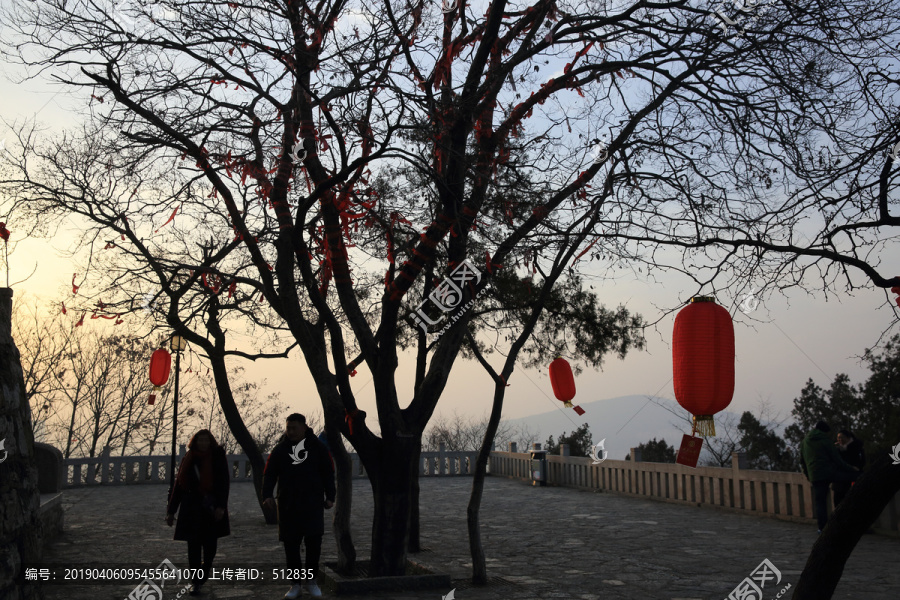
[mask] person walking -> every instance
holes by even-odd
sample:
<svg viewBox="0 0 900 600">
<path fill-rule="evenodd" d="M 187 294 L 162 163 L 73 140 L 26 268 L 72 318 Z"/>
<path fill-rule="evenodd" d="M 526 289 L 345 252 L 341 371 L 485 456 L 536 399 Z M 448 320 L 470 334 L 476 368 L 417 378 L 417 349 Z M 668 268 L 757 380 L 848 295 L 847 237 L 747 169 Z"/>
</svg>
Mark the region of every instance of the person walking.
<svg viewBox="0 0 900 600">
<path fill-rule="evenodd" d="M 836 446 L 842 459 L 847 463 L 858 468 L 861 472 L 864 468 L 866 459 L 862 441 L 858 439 L 847 429 L 841 429 L 837 435 L 837 439 Z M 839 505 L 853 484 L 848 482 L 835 481 L 832 485 L 834 496 L 834 506 Z"/>
<path fill-rule="evenodd" d="M 829 438 L 830 426 L 823 421 L 819 421 L 814 428 L 804 439 L 801 444 L 801 467 L 804 474 L 813 486 L 815 509 L 819 534 L 823 530 L 827 521 L 827 498 L 830 484 L 837 481 L 849 483 L 856 480 L 859 469 L 844 461 Z"/>
<path fill-rule="evenodd" d="M 306 424 L 305 416 L 294 412 L 286 418 L 285 436 L 273 449 L 267 461 L 264 473 L 262 494 L 264 506 L 271 510 L 276 504 L 272 493 L 278 483 L 277 507 L 279 540 L 284 543 L 287 567 L 294 584 L 284 597 L 289 600 L 300 597 L 303 588 L 313 597 L 321 597 L 322 593 L 317 584 L 317 578 L 322 540 L 324 533 L 324 509 L 329 509 L 333 506 L 336 493 L 334 467 L 328 451 Z M 305 540 L 306 550 L 306 570 L 301 570 L 300 544 Z"/>
<path fill-rule="evenodd" d="M 171 527 L 178 511 L 177 524 L 175 528 L 174 539 L 188 542 L 188 563 L 194 574 L 189 595 L 199 595 L 201 587 L 208 578 L 217 549 L 217 538 L 230 535 L 230 524 L 227 510 L 230 482 L 226 453 L 208 429 L 202 429 L 194 434 L 179 468 L 167 507 L 166 523 Z"/>
</svg>

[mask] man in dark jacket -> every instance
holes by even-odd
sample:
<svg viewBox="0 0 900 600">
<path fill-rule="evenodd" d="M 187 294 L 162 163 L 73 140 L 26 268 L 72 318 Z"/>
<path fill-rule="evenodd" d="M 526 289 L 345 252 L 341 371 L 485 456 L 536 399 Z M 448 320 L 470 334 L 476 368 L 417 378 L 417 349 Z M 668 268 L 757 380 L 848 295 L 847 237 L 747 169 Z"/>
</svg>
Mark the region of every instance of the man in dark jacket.
<svg viewBox="0 0 900 600">
<path fill-rule="evenodd" d="M 831 427 L 823 421 L 819 421 L 816 426 L 803 440 L 801 446 L 801 469 L 813 486 L 815 502 L 815 509 L 819 533 L 824 529 L 827 519 L 827 508 L 826 504 L 830 482 L 851 482 L 856 480 L 859 469 L 850 465 L 841 458 L 836 448 L 828 435 Z"/>
<path fill-rule="evenodd" d="M 840 455 L 843 460 L 852 466 L 856 467 L 862 472 L 866 459 L 862 441 L 855 438 L 848 429 L 843 429 L 838 432 L 836 445 Z M 834 505 L 837 506 L 843 499 L 851 487 L 851 483 L 835 481 L 832 485 L 834 493 Z"/>
<path fill-rule="evenodd" d="M 270 454 L 264 471 L 263 490 L 264 505 L 270 509 L 274 507 L 273 492 L 277 481 L 278 485 L 277 506 L 278 512 L 279 538 L 284 544 L 288 570 L 293 571 L 292 578 L 294 584 L 284 597 L 289 600 L 300 597 L 301 591 L 301 580 L 308 592 L 314 597 L 322 596 L 314 578 L 318 571 L 324 525 L 324 509 L 332 507 L 336 495 L 334 468 L 327 450 L 306 425 L 306 418 L 295 412 L 287 417 L 285 438 L 277 444 Z M 301 572 L 300 544 L 305 539 L 306 549 L 306 570 Z"/>
</svg>

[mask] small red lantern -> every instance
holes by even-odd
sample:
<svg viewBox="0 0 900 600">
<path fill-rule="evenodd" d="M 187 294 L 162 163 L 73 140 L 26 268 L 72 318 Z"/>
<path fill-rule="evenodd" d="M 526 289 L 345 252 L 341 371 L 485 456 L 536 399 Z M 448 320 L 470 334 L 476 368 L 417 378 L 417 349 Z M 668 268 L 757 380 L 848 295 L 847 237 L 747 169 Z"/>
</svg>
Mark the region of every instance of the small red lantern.
<svg viewBox="0 0 900 600">
<path fill-rule="evenodd" d="M 576 392 L 573 373 L 569 364 L 565 359 L 558 357 L 549 365 L 549 373 L 552 386 L 554 393 L 558 400 L 564 402 L 567 407 L 572 407 L 571 401 L 575 396 Z"/>
<path fill-rule="evenodd" d="M 161 348 L 154 351 L 151 357 L 149 374 L 150 380 L 154 387 L 147 404 L 153 405 L 155 401 L 156 395 L 162 385 L 168 381 L 171 369 L 171 355 L 165 348 Z"/>
<path fill-rule="evenodd" d="M 735 379 L 735 353 L 734 330 L 731 316 L 725 308 L 716 304 L 713 297 L 695 297 L 676 316 L 673 335 L 673 363 L 674 389 L 677 401 L 694 416 L 692 433 L 711 436 L 715 435 L 713 415 L 729 406 L 733 396 Z"/>
</svg>

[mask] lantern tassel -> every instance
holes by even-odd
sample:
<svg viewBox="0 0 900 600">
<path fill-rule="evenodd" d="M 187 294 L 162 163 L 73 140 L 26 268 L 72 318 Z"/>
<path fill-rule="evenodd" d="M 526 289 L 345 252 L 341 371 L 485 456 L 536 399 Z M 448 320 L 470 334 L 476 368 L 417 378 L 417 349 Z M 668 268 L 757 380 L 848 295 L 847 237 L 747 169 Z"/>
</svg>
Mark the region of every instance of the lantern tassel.
<svg viewBox="0 0 900 600">
<path fill-rule="evenodd" d="M 564 403 L 565 407 L 571 408 L 573 407 L 573 403 L 570 401 L 565 401 Z"/>
<path fill-rule="evenodd" d="M 152 391 L 149 397 L 148 402 L 149 405 L 153 405 L 155 404 L 156 394 L 161 388 L 158 386 L 154 386 Z"/>
<path fill-rule="evenodd" d="M 692 435 L 697 432 L 701 436 L 707 437 L 716 435 L 715 432 L 714 419 L 713 415 L 695 415 L 693 419 Z"/>
</svg>

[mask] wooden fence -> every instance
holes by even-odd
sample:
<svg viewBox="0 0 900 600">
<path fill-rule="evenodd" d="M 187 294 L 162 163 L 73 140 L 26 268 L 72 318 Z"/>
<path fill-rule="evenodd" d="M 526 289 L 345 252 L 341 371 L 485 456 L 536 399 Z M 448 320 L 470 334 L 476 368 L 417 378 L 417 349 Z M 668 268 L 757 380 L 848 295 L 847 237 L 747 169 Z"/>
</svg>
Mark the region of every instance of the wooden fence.
<svg viewBox="0 0 900 600">
<path fill-rule="evenodd" d="M 112 485 L 168 483 L 172 455 L 135 456 L 113 457 L 104 454 L 98 457 L 90 458 L 63 459 L 65 488 L 94 485 Z M 436 452 L 424 452 L 420 454 L 419 475 L 424 476 L 446 476 L 471 475 L 474 471 L 477 452 L 445 452 L 443 448 Z M 252 481 L 251 463 L 245 454 L 227 456 L 233 482 Z M 353 478 L 365 478 L 366 474 L 357 454 L 351 454 Z M 180 464 L 186 448 L 182 445 L 176 464 Z M 264 460 L 269 457 L 266 453 Z"/>
<path fill-rule="evenodd" d="M 626 495 L 740 512 L 802 522 L 814 523 L 812 486 L 802 473 L 746 470 L 744 457 L 735 452 L 732 458 L 732 468 L 704 467 L 692 468 L 672 463 L 653 463 L 630 460 L 605 460 L 597 464 L 590 458 L 547 455 L 547 485 L 594 489 Z M 529 453 L 506 452 L 492 452 L 489 463 L 490 474 L 531 481 L 531 457 Z M 878 533 L 899 536 L 900 493 L 884 510 L 872 527 Z M 833 509 L 829 493 L 829 512 Z M 637 458 L 634 449 L 631 457 Z"/>
</svg>

